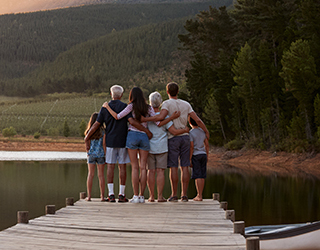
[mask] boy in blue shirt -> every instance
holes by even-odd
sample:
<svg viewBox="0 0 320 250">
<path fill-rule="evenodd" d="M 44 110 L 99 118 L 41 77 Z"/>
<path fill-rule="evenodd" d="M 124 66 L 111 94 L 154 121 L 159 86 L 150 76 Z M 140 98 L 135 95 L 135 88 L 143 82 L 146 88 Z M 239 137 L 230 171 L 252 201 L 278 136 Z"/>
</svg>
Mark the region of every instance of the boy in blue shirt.
<svg viewBox="0 0 320 250">
<path fill-rule="evenodd" d="M 189 133 L 190 139 L 190 159 L 192 170 L 192 179 L 195 179 L 195 181 L 197 192 L 197 196 L 192 200 L 197 201 L 202 201 L 202 195 L 204 187 L 206 175 L 207 161 L 208 163 L 209 145 L 208 140 L 205 133 L 189 115 L 189 123 L 192 128 Z"/>
</svg>

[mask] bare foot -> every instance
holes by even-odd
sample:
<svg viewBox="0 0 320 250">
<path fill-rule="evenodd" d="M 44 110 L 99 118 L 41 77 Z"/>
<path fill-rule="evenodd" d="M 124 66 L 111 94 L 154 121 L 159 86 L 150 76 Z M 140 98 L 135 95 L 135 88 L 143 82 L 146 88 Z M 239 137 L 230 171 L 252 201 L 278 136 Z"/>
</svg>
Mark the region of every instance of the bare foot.
<svg viewBox="0 0 320 250">
<path fill-rule="evenodd" d="M 149 197 L 148 202 L 155 202 L 154 198 L 153 197 Z"/>
<path fill-rule="evenodd" d="M 163 198 L 158 198 L 158 202 L 167 202 L 167 200 L 166 199 L 162 197 Z"/>
<path fill-rule="evenodd" d="M 195 201 L 202 201 L 203 199 L 201 197 L 197 196 L 196 197 L 192 199 Z"/>
<path fill-rule="evenodd" d="M 91 201 L 91 198 L 87 197 L 84 199 L 87 201 Z"/>
</svg>

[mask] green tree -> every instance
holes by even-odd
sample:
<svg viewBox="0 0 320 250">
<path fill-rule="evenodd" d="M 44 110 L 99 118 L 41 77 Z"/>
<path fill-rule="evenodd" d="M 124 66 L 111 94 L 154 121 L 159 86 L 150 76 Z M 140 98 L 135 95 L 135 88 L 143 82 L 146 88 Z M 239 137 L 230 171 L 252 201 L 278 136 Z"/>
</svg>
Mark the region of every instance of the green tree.
<svg viewBox="0 0 320 250">
<path fill-rule="evenodd" d="M 4 128 L 2 131 L 2 135 L 5 137 L 12 137 L 17 134 L 17 133 L 14 127 L 10 126 L 9 128 Z"/>
<path fill-rule="evenodd" d="M 70 135 L 70 130 L 67 120 L 65 119 L 63 127 L 63 134 L 66 138 L 67 137 Z"/>
<path fill-rule="evenodd" d="M 257 86 L 259 83 L 257 72 L 254 66 L 253 61 L 253 55 L 250 46 L 246 43 L 244 47 L 240 51 L 237 58 L 234 62 L 232 70 L 235 75 L 233 80 L 239 85 L 239 94 L 243 99 L 245 104 L 246 110 L 247 121 L 248 133 L 254 138 L 259 138 L 260 132 L 260 123 L 259 119 L 261 107 L 260 103 L 260 99 L 257 92 Z"/>
<path fill-rule="evenodd" d="M 315 62 L 313 56 L 310 55 L 310 47 L 308 41 L 304 41 L 300 39 L 292 44 L 289 50 L 285 52 L 281 61 L 283 66 L 280 76 L 284 79 L 286 88 L 286 90 L 291 92 L 296 99 L 298 100 L 299 104 L 299 109 L 301 114 L 305 120 L 305 133 L 308 140 L 311 140 L 313 137 L 313 122 L 314 114 L 313 105 L 315 94 L 315 90 L 318 89 L 319 80 L 317 74 Z"/>
<path fill-rule="evenodd" d="M 79 135 L 82 137 L 86 136 L 84 134 L 84 133 L 87 127 L 87 123 L 83 120 L 82 120 L 79 126 Z"/>
</svg>

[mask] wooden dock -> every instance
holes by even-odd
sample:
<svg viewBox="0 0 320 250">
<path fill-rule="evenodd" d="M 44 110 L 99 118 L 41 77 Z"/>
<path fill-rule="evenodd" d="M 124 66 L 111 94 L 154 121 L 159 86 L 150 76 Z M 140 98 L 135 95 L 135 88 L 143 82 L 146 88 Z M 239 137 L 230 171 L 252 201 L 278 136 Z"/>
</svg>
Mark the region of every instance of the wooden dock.
<svg viewBox="0 0 320 250">
<path fill-rule="evenodd" d="M 30 220 L 27 224 L 21 223 L 0 232 L 0 249 L 77 249 L 165 249 L 216 249 L 223 250 L 246 249 L 246 239 L 240 234 L 234 233 L 233 221 L 226 219 L 226 212 L 221 208 L 218 201 L 208 199 L 198 203 L 193 201 L 169 203 L 151 203 L 147 202 L 143 204 L 101 202 L 96 198 L 91 203 L 81 199 L 72 206 L 67 206 L 57 211 L 53 214 L 49 214 Z"/>
</svg>

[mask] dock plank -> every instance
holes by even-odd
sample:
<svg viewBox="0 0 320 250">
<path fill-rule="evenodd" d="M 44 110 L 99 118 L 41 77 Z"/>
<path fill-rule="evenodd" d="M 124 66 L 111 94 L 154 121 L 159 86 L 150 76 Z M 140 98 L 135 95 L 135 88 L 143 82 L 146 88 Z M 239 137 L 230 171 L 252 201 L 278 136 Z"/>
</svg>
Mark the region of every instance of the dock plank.
<svg viewBox="0 0 320 250">
<path fill-rule="evenodd" d="M 243 236 L 233 233 L 233 223 L 225 218 L 225 211 L 220 208 L 219 202 L 211 200 L 206 200 L 199 202 L 153 203 L 138 204 L 124 203 L 111 203 L 101 202 L 96 198 L 91 203 L 83 200 L 78 201 L 72 206 L 68 206 L 57 211 L 55 215 L 46 215 L 30 220 L 28 224 L 19 224 L 0 232 L 0 249 L 89 249 L 141 249 L 198 249 L 245 250 L 245 240 Z"/>
</svg>

